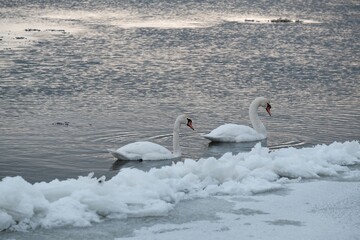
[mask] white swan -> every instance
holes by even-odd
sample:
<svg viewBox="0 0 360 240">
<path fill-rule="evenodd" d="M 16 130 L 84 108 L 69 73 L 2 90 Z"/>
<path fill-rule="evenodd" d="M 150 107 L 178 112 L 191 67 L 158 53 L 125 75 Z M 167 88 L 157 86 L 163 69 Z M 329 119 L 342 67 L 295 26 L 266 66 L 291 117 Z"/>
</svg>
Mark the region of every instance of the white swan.
<svg viewBox="0 0 360 240">
<path fill-rule="evenodd" d="M 249 117 L 253 128 L 248 126 L 233 124 L 224 124 L 213 130 L 209 133 L 202 136 L 214 142 L 243 142 L 256 141 L 264 139 L 267 137 L 266 129 L 262 122 L 261 122 L 257 112 L 258 107 L 263 106 L 271 117 L 271 113 L 270 111 L 271 107 L 270 103 L 268 99 L 263 97 L 258 97 L 250 104 L 249 111 Z"/>
<path fill-rule="evenodd" d="M 183 114 L 178 116 L 176 120 L 174 125 L 173 136 L 173 153 L 161 145 L 150 142 L 145 141 L 141 142 L 136 142 L 128 144 L 116 150 L 109 150 L 111 154 L 115 157 L 120 160 L 164 160 L 176 158 L 180 157 L 181 153 L 179 141 L 179 132 L 181 124 L 185 124 L 189 127 L 194 130 L 192 123 L 192 119 L 188 118 L 186 114 Z"/>
</svg>

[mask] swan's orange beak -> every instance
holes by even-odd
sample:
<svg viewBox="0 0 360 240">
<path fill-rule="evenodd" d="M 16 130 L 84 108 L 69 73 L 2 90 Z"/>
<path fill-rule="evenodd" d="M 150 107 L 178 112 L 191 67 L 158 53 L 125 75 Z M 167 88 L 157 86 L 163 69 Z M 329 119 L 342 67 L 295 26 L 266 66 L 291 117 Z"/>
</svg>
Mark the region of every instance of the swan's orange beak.
<svg viewBox="0 0 360 240">
<path fill-rule="evenodd" d="M 267 104 L 266 111 L 267 111 L 270 116 L 271 116 L 271 111 L 270 113 L 271 106 L 268 102 Z"/>
<path fill-rule="evenodd" d="M 187 119 L 188 123 L 187 121 L 187 126 L 190 127 L 193 131 L 194 129 L 192 125 L 192 120 L 188 118 Z"/>
</svg>

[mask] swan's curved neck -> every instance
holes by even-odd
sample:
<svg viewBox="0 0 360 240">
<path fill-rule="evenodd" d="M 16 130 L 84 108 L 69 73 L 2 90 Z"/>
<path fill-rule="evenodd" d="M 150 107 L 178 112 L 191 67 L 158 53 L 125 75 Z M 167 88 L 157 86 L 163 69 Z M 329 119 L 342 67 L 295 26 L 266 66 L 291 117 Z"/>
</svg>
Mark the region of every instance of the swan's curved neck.
<svg viewBox="0 0 360 240">
<path fill-rule="evenodd" d="M 250 104 L 249 111 L 249 116 L 251 123 L 253 127 L 258 133 L 266 135 L 266 129 L 262 122 L 261 121 L 258 115 L 257 110 L 260 104 L 258 100 L 256 99 Z"/>
<path fill-rule="evenodd" d="M 181 156 L 181 152 L 179 140 L 179 134 L 180 128 L 181 122 L 180 124 L 180 119 L 176 119 L 174 126 L 173 133 L 173 153 L 175 157 Z"/>
</svg>

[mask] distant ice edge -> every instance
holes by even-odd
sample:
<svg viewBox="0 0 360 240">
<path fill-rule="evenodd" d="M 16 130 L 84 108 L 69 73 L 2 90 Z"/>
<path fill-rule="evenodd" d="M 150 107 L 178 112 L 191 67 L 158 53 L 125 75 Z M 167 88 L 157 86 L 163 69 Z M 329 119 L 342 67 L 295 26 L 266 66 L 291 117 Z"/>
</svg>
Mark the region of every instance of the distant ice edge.
<svg viewBox="0 0 360 240">
<path fill-rule="evenodd" d="M 287 148 L 272 151 L 258 144 L 249 152 L 234 155 L 227 153 L 218 159 L 211 157 L 197 160 L 187 159 L 182 162 L 156 169 L 151 169 L 147 172 L 136 169 L 125 168 L 110 180 L 94 178 L 92 174 L 62 181 L 56 179 L 50 182 L 45 182 L 30 184 L 21 177 L 6 177 L 0 181 L 0 230 L 24 231 L 40 227 L 49 228 L 64 226 L 87 226 L 106 219 L 166 215 L 180 200 L 211 196 L 219 194 L 239 195 L 248 195 L 283 188 L 285 183 L 299 181 L 303 178 L 320 178 L 324 176 L 336 176 L 342 173 L 350 173 L 357 170 L 351 170 L 348 166 L 360 164 L 360 145 L 358 141 L 352 141 L 343 143 L 335 142 L 329 145 L 318 145 L 301 149 Z"/>
</svg>

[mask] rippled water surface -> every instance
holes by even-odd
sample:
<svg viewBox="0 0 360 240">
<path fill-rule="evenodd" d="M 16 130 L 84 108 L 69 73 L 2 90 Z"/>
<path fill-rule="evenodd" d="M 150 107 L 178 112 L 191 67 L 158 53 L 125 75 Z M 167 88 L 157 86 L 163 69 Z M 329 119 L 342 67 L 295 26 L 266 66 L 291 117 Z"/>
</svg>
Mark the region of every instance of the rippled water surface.
<svg viewBox="0 0 360 240">
<path fill-rule="evenodd" d="M 225 3 L 182 1 L 177 3 L 154 1 L 148 3 L 127 1 L 59 1 L 55 3 L 35 1 L 17 1 L 6 4 L 0 2 L 0 177 L 21 175 L 30 182 L 45 181 L 75 177 L 93 172 L 98 176 L 113 176 L 122 166 L 132 166 L 144 169 L 171 163 L 117 163 L 107 151 L 137 140 L 150 140 L 172 149 L 172 126 L 177 115 L 187 111 L 192 118 L 196 131 L 181 128 L 181 141 L 183 157 L 197 159 L 204 156 L 219 156 L 225 151 L 248 151 L 254 144 L 213 145 L 200 136 L 225 122 L 249 124 L 248 106 L 256 96 L 268 96 L 272 103 L 272 117 L 267 116 L 262 108 L 258 112 L 268 131 L 268 139 L 262 143 L 271 148 L 308 145 L 360 139 L 360 69 L 359 62 L 360 4 L 356 1 L 331 1 L 301 2 L 288 0 L 265 3 L 260 1 L 252 2 L 229 1 Z M 299 23 L 272 23 L 268 20 L 281 18 L 302 21 Z"/>
</svg>

